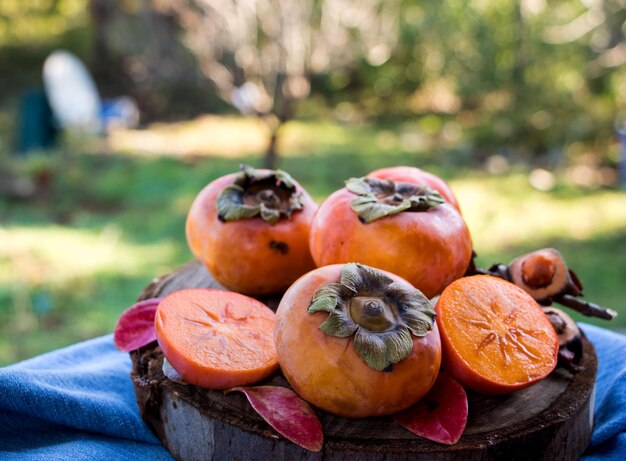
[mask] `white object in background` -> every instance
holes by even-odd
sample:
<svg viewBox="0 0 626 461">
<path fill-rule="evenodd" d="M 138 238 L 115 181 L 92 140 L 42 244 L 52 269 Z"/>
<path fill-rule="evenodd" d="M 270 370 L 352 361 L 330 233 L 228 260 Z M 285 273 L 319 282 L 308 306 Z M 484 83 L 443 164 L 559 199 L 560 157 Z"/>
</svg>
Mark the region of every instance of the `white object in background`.
<svg viewBox="0 0 626 461">
<path fill-rule="evenodd" d="M 54 52 L 46 59 L 43 69 L 43 78 L 45 90 L 54 115 L 61 128 L 88 134 L 96 134 L 102 132 L 101 107 L 101 101 L 93 79 L 80 59 L 68 51 L 59 50 Z"/>
</svg>

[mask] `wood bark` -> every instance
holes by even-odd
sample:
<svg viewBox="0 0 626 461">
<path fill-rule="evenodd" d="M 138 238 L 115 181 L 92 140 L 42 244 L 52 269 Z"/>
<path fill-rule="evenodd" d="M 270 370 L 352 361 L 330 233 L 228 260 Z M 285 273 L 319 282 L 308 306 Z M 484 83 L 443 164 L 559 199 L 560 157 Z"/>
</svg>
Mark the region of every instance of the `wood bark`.
<svg viewBox="0 0 626 461">
<path fill-rule="evenodd" d="M 505 396 L 489 397 L 469 393 L 469 418 L 465 433 L 456 445 L 444 446 L 413 435 L 392 421 L 390 417 L 349 420 L 317 410 L 324 429 L 325 442 L 321 453 L 311 453 L 280 437 L 252 409 L 243 395 L 236 393 L 228 394 L 175 383 L 164 377 L 161 370 L 163 357 L 156 342 L 132 353 L 133 367 L 132 377 L 140 413 L 168 449 L 177 459 L 186 461 L 222 459 L 263 460 L 467 460 L 575 460 L 580 456 L 590 441 L 593 422 L 593 403 L 597 360 L 592 344 L 585 338 L 581 372 L 574 375 L 559 368 L 545 379 L 526 389 Z M 169 275 L 154 281 L 139 297 L 144 298 L 164 295 L 177 289 L 197 287 L 221 288 L 198 262 L 194 262 Z M 269 384 L 289 386 L 279 371 L 268 380 Z M 262 299 L 274 309 L 280 298 L 276 296 Z"/>
</svg>

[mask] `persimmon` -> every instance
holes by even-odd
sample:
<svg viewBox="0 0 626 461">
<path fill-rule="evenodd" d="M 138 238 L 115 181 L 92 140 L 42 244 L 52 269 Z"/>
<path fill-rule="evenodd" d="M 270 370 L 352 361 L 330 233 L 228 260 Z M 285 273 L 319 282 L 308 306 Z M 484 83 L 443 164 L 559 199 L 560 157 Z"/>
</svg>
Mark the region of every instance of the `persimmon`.
<svg viewBox="0 0 626 461">
<path fill-rule="evenodd" d="M 367 177 L 373 177 L 381 179 L 391 180 L 397 182 L 407 182 L 427 186 L 439 192 L 444 197 L 446 201 L 460 212 L 460 207 L 453 191 L 449 185 L 440 177 L 416 167 L 406 166 L 395 166 L 375 170 L 368 174 Z"/>
<path fill-rule="evenodd" d="M 446 201 L 443 196 L 431 188 L 406 182 L 397 182 L 375 178 L 354 178 L 346 182 L 346 187 L 335 192 L 322 203 L 312 223 L 310 241 L 311 253 L 318 267 L 338 263 L 359 262 L 394 273 L 406 279 L 430 298 L 438 294 L 451 282 L 462 276 L 468 268 L 472 254 L 472 243 L 468 227 L 457 209 Z"/>
<path fill-rule="evenodd" d="M 271 375 L 278 367 L 278 360 L 273 340 L 275 313 L 259 301 L 237 293 L 210 289 L 186 289 L 173 292 L 164 298 L 157 307 L 155 323 L 157 341 L 165 357 L 186 382 L 208 389 L 223 389 L 255 383 Z"/>
<path fill-rule="evenodd" d="M 488 275 L 477 275 L 457 280 L 448 286 L 441 295 L 436 306 L 437 318 L 443 349 L 443 368 L 465 386 L 483 394 L 503 394 L 527 387 L 547 376 L 556 367 L 559 348 L 558 337 L 548 318 L 538 304 L 527 292 L 510 282 Z"/>
<path fill-rule="evenodd" d="M 321 267 L 301 277 L 287 290 L 277 309 L 274 339 L 281 368 L 285 376 L 294 389 L 303 399 L 331 413 L 350 418 L 392 414 L 411 406 L 428 392 L 437 378 L 441 359 L 441 345 L 432 307 L 427 298 L 404 279 L 396 275 L 356 263 Z"/>
<path fill-rule="evenodd" d="M 258 170 L 243 165 L 241 172 L 220 177 L 207 185 L 196 197 L 189 211 L 186 222 L 186 235 L 189 246 L 195 257 L 202 262 L 217 281 L 230 290 L 250 295 L 261 295 L 282 292 L 301 275 L 315 267 L 308 246 L 310 227 L 317 205 L 303 188 L 286 173 L 280 170 Z"/>
</svg>

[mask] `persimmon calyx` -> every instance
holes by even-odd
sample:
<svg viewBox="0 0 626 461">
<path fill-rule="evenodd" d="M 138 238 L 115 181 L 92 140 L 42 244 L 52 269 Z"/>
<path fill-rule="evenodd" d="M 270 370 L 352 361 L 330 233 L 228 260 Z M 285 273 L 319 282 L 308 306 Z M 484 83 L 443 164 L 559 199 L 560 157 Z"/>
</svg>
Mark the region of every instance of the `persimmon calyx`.
<svg viewBox="0 0 626 461">
<path fill-rule="evenodd" d="M 395 282 L 381 271 L 359 263 L 350 263 L 343 266 L 339 283 L 330 283 L 321 287 L 314 294 L 307 313 L 326 312 L 330 315 L 318 327 L 327 335 L 342 338 L 353 337 L 354 346 L 357 353 L 366 364 L 375 370 L 384 371 L 391 369 L 392 365 L 404 359 L 411 353 L 413 346 L 412 335 L 419 337 L 425 336 L 433 327 L 435 315 L 434 309 L 427 298 L 419 290 Z"/>
<path fill-rule="evenodd" d="M 358 196 L 351 203 L 351 207 L 357 214 L 361 222 L 368 223 L 378 219 L 405 211 L 424 211 L 445 203 L 443 196 L 437 191 L 428 187 L 404 182 L 397 182 L 375 178 L 350 178 L 345 184 L 347 189 Z"/>
<path fill-rule="evenodd" d="M 284 217 L 289 218 L 293 212 L 303 209 L 302 193 L 297 191 L 296 184 L 289 174 L 281 170 L 259 171 L 247 165 L 241 165 L 241 171 L 237 176 L 232 184 L 224 188 L 217 199 L 217 205 L 218 218 L 222 221 L 235 221 L 259 216 L 268 223 L 274 224 Z"/>
</svg>

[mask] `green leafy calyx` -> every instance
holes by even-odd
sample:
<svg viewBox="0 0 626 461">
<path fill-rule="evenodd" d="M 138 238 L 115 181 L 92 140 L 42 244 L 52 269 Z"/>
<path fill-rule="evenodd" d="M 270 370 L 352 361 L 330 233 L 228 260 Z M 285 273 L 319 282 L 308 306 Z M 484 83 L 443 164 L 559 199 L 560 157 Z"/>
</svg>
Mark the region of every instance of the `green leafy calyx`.
<svg viewBox="0 0 626 461">
<path fill-rule="evenodd" d="M 350 263 L 343 266 L 339 283 L 330 283 L 319 288 L 314 294 L 308 309 L 309 314 L 324 312 L 328 313 L 328 317 L 321 323 L 320 328 L 327 335 L 342 338 L 352 338 L 355 350 L 368 366 L 379 371 L 390 370 L 390 366 L 404 359 L 411 353 L 413 346 L 413 336 L 420 337 L 425 336 L 433 327 L 435 312 L 428 299 L 418 290 L 407 284 L 394 282 L 391 278 L 381 271 L 359 263 Z"/>
<path fill-rule="evenodd" d="M 217 205 L 218 218 L 225 222 L 251 218 L 259 215 L 266 222 L 274 224 L 284 217 L 289 218 L 293 212 L 303 209 L 302 192 L 297 191 L 296 184 L 289 174 L 281 170 L 273 170 L 263 171 L 257 170 L 247 165 L 242 165 L 241 170 L 232 184 L 224 188 L 217 199 Z"/>
<path fill-rule="evenodd" d="M 424 211 L 442 204 L 446 202 L 438 191 L 428 187 L 404 182 L 397 182 L 375 178 L 352 178 L 346 181 L 346 188 L 357 196 L 351 203 L 351 207 L 357 214 L 362 222 L 368 223 L 386 216 L 390 216 L 405 211 Z"/>
</svg>

